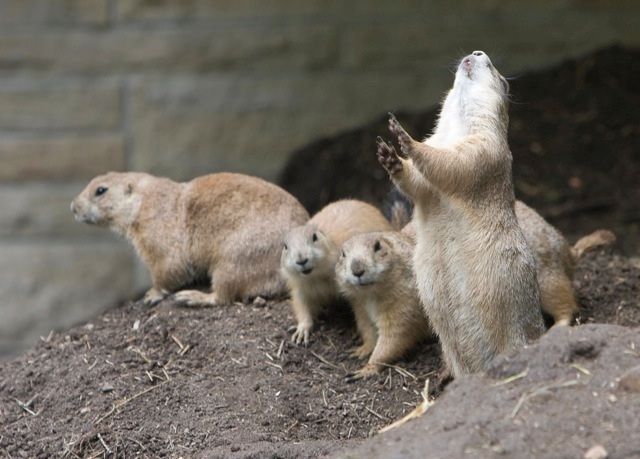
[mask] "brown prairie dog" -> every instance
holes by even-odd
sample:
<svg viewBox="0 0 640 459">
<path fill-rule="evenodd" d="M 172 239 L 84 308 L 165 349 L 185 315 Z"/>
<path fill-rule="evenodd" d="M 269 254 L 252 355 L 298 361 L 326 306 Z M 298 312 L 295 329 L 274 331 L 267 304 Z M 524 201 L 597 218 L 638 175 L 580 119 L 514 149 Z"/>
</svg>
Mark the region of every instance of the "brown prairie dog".
<svg viewBox="0 0 640 459">
<path fill-rule="evenodd" d="M 575 263 L 584 253 L 597 247 L 613 243 L 616 239 L 614 234 L 607 230 L 598 230 L 582 238 L 571 248 L 562 234 L 534 210 L 520 201 L 515 201 L 515 213 L 523 233 L 536 258 L 537 276 L 541 294 L 541 306 L 543 311 L 553 317 L 555 326 L 569 325 L 578 309 L 572 284 L 572 279 Z M 409 222 L 402 229 L 402 233 L 406 235 L 415 241 L 415 229 L 413 223 Z"/>
<path fill-rule="evenodd" d="M 433 334 L 420 302 L 412 268 L 413 243 L 409 237 L 396 231 L 360 234 L 343 243 L 341 256 L 336 266 L 336 275 L 340 289 L 353 307 L 359 326 L 363 343 L 359 350 L 358 357 L 363 358 L 370 355 L 368 362 L 364 367 L 346 378 L 350 381 L 379 373 L 384 367 L 400 358 L 421 341 Z"/>
<path fill-rule="evenodd" d="M 390 230 L 391 226 L 382 213 L 372 205 L 356 200 L 340 200 L 326 206 L 313 216 L 305 225 L 292 229 L 286 237 L 281 258 L 281 272 L 286 279 L 291 291 L 293 311 L 297 322 L 297 327 L 292 337 L 293 342 L 307 344 L 314 320 L 324 307 L 336 302 L 340 296 L 335 280 L 335 267 L 342 243 L 354 235 L 365 232 Z"/>
<path fill-rule="evenodd" d="M 71 209 L 78 221 L 110 228 L 130 241 L 150 272 L 153 286 L 144 297 L 145 303 L 152 304 L 196 281 L 211 279 L 211 294 L 195 290 L 182 290 L 175 294 L 176 300 L 190 305 L 199 304 L 206 305 L 225 304 L 258 296 L 271 297 L 286 294 L 286 286 L 279 273 L 279 259 L 282 240 L 290 229 L 305 222 L 309 214 L 295 198 L 282 189 L 261 179 L 240 174 L 222 173 L 205 175 L 184 184 L 142 173 L 110 173 L 94 178 L 89 184 L 72 202 Z"/>
<path fill-rule="evenodd" d="M 440 340 L 446 365 L 454 377 L 483 370 L 497 354 L 515 349 L 540 336 L 544 331 L 534 255 L 526 242 L 515 215 L 511 165 L 512 159 L 507 140 L 508 116 L 507 98 L 508 84 L 493 66 L 488 56 L 481 51 L 475 51 L 460 61 L 453 86 L 444 101 L 434 134 L 422 142 L 412 139 L 392 115 L 389 128 L 397 138 L 402 150 L 400 156 L 391 145 L 379 139 L 378 158 L 400 190 L 413 199 L 415 206 L 413 222 L 416 233 L 416 247 L 413 259 L 419 293 L 430 322 Z"/>
<path fill-rule="evenodd" d="M 599 230 L 582 238 L 571 248 L 562 234 L 535 211 L 520 201 L 515 202 L 515 212 L 526 239 L 535 254 L 537 265 L 537 276 L 540 287 L 542 310 L 553 317 L 555 326 L 569 325 L 578 309 L 572 284 L 572 279 L 575 263 L 583 253 L 597 247 L 610 244 L 615 241 L 615 236 L 608 230 Z"/>
</svg>

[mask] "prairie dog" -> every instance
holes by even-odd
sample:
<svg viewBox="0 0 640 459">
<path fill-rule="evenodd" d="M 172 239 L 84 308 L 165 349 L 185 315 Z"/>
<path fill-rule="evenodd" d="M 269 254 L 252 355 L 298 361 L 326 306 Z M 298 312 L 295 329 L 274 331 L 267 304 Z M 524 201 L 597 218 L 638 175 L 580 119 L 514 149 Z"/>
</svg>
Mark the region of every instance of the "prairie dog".
<svg viewBox="0 0 640 459">
<path fill-rule="evenodd" d="M 383 364 L 389 364 L 400 358 L 421 341 L 433 334 L 421 305 L 415 282 L 412 266 L 413 243 L 409 237 L 396 231 L 368 233 L 357 235 L 346 241 L 342 247 L 342 253 L 336 267 L 337 280 L 341 291 L 353 306 L 357 318 L 360 314 L 362 341 L 360 357 L 370 356 L 367 365 L 348 377 L 348 381 L 370 376 L 383 370 Z"/>
<path fill-rule="evenodd" d="M 354 235 L 365 232 L 390 230 L 391 226 L 382 213 L 372 205 L 356 200 L 341 200 L 327 205 L 312 217 L 307 224 L 292 229 L 286 237 L 281 257 L 281 271 L 291 290 L 293 311 L 298 325 L 292 337 L 293 342 L 307 344 L 314 320 L 323 308 L 337 301 L 340 296 L 335 279 L 335 267 L 342 243 Z"/>
<path fill-rule="evenodd" d="M 615 235 L 607 230 L 598 230 L 582 238 L 571 247 L 561 233 L 533 209 L 517 199 L 515 203 L 515 213 L 525 238 L 536 258 L 537 270 L 537 277 L 540 288 L 542 310 L 553 317 L 555 326 L 569 325 L 578 309 L 572 284 L 572 279 L 575 263 L 584 253 L 597 247 L 610 244 L 616 240 Z M 415 241 L 415 229 L 413 223 L 409 222 L 403 227 L 401 232 Z M 407 214 L 411 215 L 411 205 L 404 205 Z"/>
<path fill-rule="evenodd" d="M 239 174 L 220 173 L 203 176 L 186 183 L 180 183 L 143 173 L 111 173 L 94 178 L 72 202 L 71 209 L 77 221 L 107 227 L 129 240 L 149 270 L 153 286 L 144 296 L 145 303 L 152 304 L 196 281 L 211 279 L 211 294 L 193 290 L 182 290 L 174 295 L 177 300 L 190 305 L 199 304 L 205 305 L 224 304 L 257 296 L 270 297 L 286 294 L 286 285 L 280 276 L 278 259 L 282 241 L 288 230 L 308 220 L 308 213 L 295 198 L 277 186 L 257 178 Z"/>
<path fill-rule="evenodd" d="M 507 140 L 508 116 L 507 97 L 508 85 L 483 51 L 475 51 L 460 61 L 453 86 L 444 100 L 435 132 L 422 143 L 412 139 L 391 114 L 389 129 L 397 138 L 402 151 L 399 156 L 394 147 L 378 139 L 378 158 L 400 190 L 412 198 L 415 204 L 414 223 L 416 235 L 416 247 L 413 259 L 419 293 L 430 322 L 440 340 L 446 365 L 454 377 L 483 370 L 497 354 L 517 348 L 540 336 L 545 329 L 540 308 L 540 293 L 536 275 L 535 258 L 525 239 L 515 215 L 511 165 L 512 159 Z"/>
<path fill-rule="evenodd" d="M 535 211 L 520 201 L 515 201 L 515 213 L 526 239 L 535 255 L 537 263 L 537 276 L 540 288 L 542 310 L 553 317 L 555 326 L 569 325 L 578 310 L 578 306 L 572 284 L 572 278 L 576 261 L 587 251 L 599 246 L 611 244 L 615 240 L 615 236 L 612 232 L 605 230 L 598 230 L 578 240 L 572 248 L 562 234 Z"/>
</svg>

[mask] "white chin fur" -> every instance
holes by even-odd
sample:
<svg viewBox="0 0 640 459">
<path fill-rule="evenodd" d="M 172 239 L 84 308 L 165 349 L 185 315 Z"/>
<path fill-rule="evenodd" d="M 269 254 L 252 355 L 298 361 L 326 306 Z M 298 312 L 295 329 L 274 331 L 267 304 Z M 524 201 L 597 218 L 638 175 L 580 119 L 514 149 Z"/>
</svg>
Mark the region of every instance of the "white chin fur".
<svg viewBox="0 0 640 459">
<path fill-rule="evenodd" d="M 348 283 L 354 286 L 359 287 L 365 286 L 373 284 L 375 280 L 368 277 L 360 278 L 359 278 L 355 276 L 351 275 L 346 278 Z"/>
<path fill-rule="evenodd" d="M 81 215 L 75 214 L 74 217 L 77 222 L 88 224 L 96 224 L 96 220 L 93 216 L 89 215 Z"/>
<path fill-rule="evenodd" d="M 307 265 L 306 264 L 305 268 L 301 268 L 298 264 L 294 266 L 288 266 L 287 269 L 288 272 L 294 275 L 301 276 L 307 276 L 313 274 L 315 267 Z M 303 271 L 308 271 L 310 268 L 312 271 L 305 274 Z"/>
</svg>

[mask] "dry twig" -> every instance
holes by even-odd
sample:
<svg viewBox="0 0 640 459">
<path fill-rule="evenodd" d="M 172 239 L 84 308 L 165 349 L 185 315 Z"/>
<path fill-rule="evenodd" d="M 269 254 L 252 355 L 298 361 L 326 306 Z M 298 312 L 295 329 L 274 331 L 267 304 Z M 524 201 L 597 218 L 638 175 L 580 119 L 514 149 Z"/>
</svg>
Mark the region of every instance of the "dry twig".
<svg viewBox="0 0 640 459">
<path fill-rule="evenodd" d="M 366 406 L 365 405 L 365 409 L 375 416 L 382 420 L 388 420 L 388 418 L 378 413 L 372 409 Z"/>
<path fill-rule="evenodd" d="M 428 399 L 429 389 L 429 379 L 426 379 L 424 387 L 421 393 L 423 400 L 415 409 L 402 418 L 383 428 L 379 430 L 379 433 L 383 433 L 393 429 L 400 426 L 404 424 L 410 420 L 423 415 L 435 402 Z"/>
<path fill-rule="evenodd" d="M 515 374 L 504 379 L 493 384 L 494 387 L 505 385 L 512 382 L 522 378 L 526 377 L 529 371 L 529 370 L 528 366 L 527 368 L 519 373 Z"/>
<path fill-rule="evenodd" d="M 547 385 L 533 391 L 527 394 L 523 394 L 520 398 L 518 402 L 512 411 L 511 418 L 514 418 L 517 414 L 522 406 L 524 402 L 536 396 L 546 392 L 552 389 L 562 388 L 572 386 L 581 383 L 577 380 L 570 380 L 562 383 L 556 384 Z"/>
<path fill-rule="evenodd" d="M 112 454 L 112 450 L 109 447 L 105 441 L 102 437 L 100 433 L 97 433 L 97 437 L 102 445 L 106 451 L 107 454 Z"/>
<path fill-rule="evenodd" d="M 115 411 L 121 408 L 132 401 L 145 394 L 157 388 L 162 386 L 168 382 L 164 380 L 164 382 L 146 389 L 140 392 L 139 392 L 128 398 L 115 402 L 110 410 L 104 415 L 95 421 L 94 425 L 98 424 L 108 417 L 112 415 Z"/>
<path fill-rule="evenodd" d="M 329 361 L 324 357 L 310 350 L 309 352 L 318 359 L 325 364 L 333 368 L 339 370 L 343 370 L 339 366 Z"/>
</svg>

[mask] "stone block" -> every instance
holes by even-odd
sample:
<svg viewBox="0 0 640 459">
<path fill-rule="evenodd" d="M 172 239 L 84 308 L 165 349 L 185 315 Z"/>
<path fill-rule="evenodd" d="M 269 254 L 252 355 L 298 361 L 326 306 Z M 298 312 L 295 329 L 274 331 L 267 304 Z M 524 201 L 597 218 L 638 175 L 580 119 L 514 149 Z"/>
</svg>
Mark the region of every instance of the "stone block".
<svg viewBox="0 0 640 459">
<path fill-rule="evenodd" d="M 23 31 L 4 34 L 0 43 L 0 67 L 17 67 L 36 71 L 60 74 L 77 73 L 96 75 L 141 71 L 198 72 L 210 70 L 249 70 L 276 71 L 300 69 L 318 69 L 337 63 L 338 37 L 334 26 L 301 24 L 303 25 L 267 25 L 210 27 L 170 27 L 155 29 L 138 28 L 94 30 L 45 31 L 41 32 Z"/>
<path fill-rule="evenodd" d="M 269 1 L 253 0 L 189 0 L 149 2 L 145 0 L 117 0 L 117 19 L 124 22 L 141 21 L 198 21 L 227 20 L 240 18 L 255 17 L 267 18 L 272 17 L 285 17 L 316 14 L 331 14 L 350 9 L 349 5 L 337 0 L 316 0 L 308 1 L 286 0 Z"/>
<path fill-rule="evenodd" d="M 74 24 L 103 25 L 108 21 L 108 0 L 3 0 L 0 4 L 0 25 L 67 25 Z"/>
<path fill-rule="evenodd" d="M 421 78 L 410 76 L 325 74 L 322 79 L 304 76 L 254 79 L 250 77 L 222 76 L 143 78 L 134 80 L 132 114 L 135 140 L 131 160 L 132 168 L 181 180 L 219 170 L 233 170 L 275 179 L 291 151 L 313 140 L 354 127 L 390 110 L 422 108 L 438 98 L 452 80 L 447 71 L 425 84 Z"/>
<path fill-rule="evenodd" d="M 104 308 L 124 300 L 132 294 L 133 269 L 131 251 L 125 243 L 58 243 L 49 241 L 40 244 L 0 242 L 0 317 L 0 342 L 6 354 L 8 348 L 28 347 L 34 344 L 40 335 L 46 336 L 50 330 L 62 330 L 70 326 L 90 319 Z"/>
<path fill-rule="evenodd" d="M 125 153 L 123 136 L 116 134 L 49 136 L 30 137 L 0 134 L 0 181 L 67 180 L 87 180 L 96 175 L 112 170 L 119 171 L 125 169 Z"/>
<path fill-rule="evenodd" d="M 118 82 L 89 80 L 60 80 L 16 78 L 12 79 L 0 79 L 0 130 L 31 130 L 80 129 L 116 129 L 120 122 L 120 90 Z"/>
</svg>

